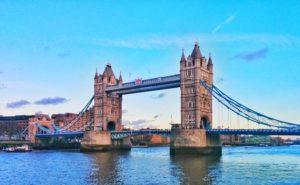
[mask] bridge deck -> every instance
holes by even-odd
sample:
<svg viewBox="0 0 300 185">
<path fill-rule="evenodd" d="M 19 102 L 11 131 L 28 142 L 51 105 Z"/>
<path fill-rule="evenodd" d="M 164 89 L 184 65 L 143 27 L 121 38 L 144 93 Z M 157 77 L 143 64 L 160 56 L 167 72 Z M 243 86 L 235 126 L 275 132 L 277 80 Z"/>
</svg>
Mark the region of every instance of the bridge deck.
<svg viewBox="0 0 300 185">
<path fill-rule="evenodd" d="M 273 129 L 210 129 L 206 132 L 211 134 L 230 135 L 289 135 L 300 136 L 300 128 L 299 130 L 295 130 Z M 111 138 L 114 139 L 120 139 L 137 135 L 160 135 L 166 137 L 170 137 L 172 131 L 168 130 L 134 130 L 132 131 L 115 131 L 111 132 Z M 35 136 L 38 138 L 47 138 L 51 137 L 68 136 L 77 137 L 75 136 L 82 137 L 84 133 L 85 132 L 60 132 L 62 133 L 58 133 L 38 134 Z"/>
<path fill-rule="evenodd" d="M 180 74 L 176 74 L 178 75 L 173 75 L 169 76 L 154 78 L 153 79 L 139 80 L 132 82 L 124 83 L 121 85 L 115 85 L 109 86 L 106 88 L 106 92 L 110 93 L 111 92 L 116 92 L 119 94 L 128 94 L 144 92 L 149 91 L 160 90 L 174 88 L 180 87 Z"/>
</svg>

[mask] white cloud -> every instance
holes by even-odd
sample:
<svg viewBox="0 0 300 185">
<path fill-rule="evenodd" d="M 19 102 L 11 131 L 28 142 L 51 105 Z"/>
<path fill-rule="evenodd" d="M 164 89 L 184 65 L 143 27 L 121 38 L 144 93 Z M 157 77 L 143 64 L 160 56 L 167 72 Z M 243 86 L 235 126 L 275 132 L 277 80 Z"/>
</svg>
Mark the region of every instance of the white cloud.
<svg viewBox="0 0 300 185">
<path fill-rule="evenodd" d="M 232 43 L 253 43 L 269 45 L 274 45 L 274 44 L 285 47 L 286 46 L 293 46 L 296 44 L 300 44 L 300 38 L 295 36 L 284 35 L 264 34 L 211 34 L 198 33 L 200 34 L 178 35 L 155 35 L 151 34 L 149 35 L 121 38 L 92 39 L 92 43 L 100 46 L 109 47 L 134 48 L 132 49 L 156 49 L 172 47 L 172 48 L 176 47 L 181 48 L 185 46 L 189 46 L 197 40 L 202 44 L 209 44 Z"/>
<path fill-rule="evenodd" d="M 234 14 L 232 15 L 226 19 L 223 23 L 220 24 L 213 29 L 212 33 L 214 33 L 218 32 L 221 28 L 227 24 L 228 24 L 234 20 L 236 16 L 236 14 Z"/>
</svg>

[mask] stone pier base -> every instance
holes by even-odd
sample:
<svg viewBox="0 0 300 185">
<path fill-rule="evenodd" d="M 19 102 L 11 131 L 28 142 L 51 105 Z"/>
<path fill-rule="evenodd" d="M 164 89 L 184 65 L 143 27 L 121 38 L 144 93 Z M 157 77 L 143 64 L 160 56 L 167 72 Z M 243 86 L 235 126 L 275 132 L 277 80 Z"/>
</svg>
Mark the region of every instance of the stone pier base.
<svg viewBox="0 0 300 185">
<path fill-rule="evenodd" d="M 84 133 L 84 136 L 80 144 L 80 150 L 84 152 L 102 151 L 119 150 L 130 150 L 131 148 L 130 138 L 126 138 L 118 140 L 111 140 L 111 133 L 107 131 L 88 131 Z"/>
<path fill-rule="evenodd" d="M 184 154 L 203 155 L 216 156 L 221 156 L 222 154 L 222 150 L 221 146 L 220 137 L 219 135 L 211 134 L 207 134 L 205 130 L 206 129 L 182 129 L 178 128 L 176 129 L 172 129 L 171 132 L 171 136 L 170 153 L 171 155 Z"/>
</svg>

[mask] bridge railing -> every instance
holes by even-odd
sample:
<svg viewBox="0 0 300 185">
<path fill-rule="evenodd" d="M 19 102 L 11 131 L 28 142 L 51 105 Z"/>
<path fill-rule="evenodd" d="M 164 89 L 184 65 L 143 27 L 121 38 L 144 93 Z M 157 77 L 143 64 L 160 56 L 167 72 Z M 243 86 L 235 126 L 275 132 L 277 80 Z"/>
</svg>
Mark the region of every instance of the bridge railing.
<svg viewBox="0 0 300 185">
<path fill-rule="evenodd" d="M 124 89 L 131 88 L 138 86 L 142 86 L 153 85 L 157 84 L 164 83 L 174 82 L 180 80 L 180 76 L 181 75 L 177 74 L 175 75 L 174 75 L 162 77 L 155 78 L 151 79 L 141 80 L 141 82 L 140 83 L 132 82 L 124 83 L 120 85 L 114 85 L 106 87 L 106 91 L 111 91 L 120 90 Z"/>
</svg>

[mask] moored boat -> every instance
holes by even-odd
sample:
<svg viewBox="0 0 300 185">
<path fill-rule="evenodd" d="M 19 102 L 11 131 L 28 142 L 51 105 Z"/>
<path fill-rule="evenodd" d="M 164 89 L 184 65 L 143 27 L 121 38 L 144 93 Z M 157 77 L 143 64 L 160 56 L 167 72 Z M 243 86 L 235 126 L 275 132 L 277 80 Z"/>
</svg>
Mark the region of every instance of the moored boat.
<svg viewBox="0 0 300 185">
<path fill-rule="evenodd" d="M 3 151 L 8 152 L 28 152 L 32 151 L 32 148 L 30 146 L 26 145 L 21 145 L 23 146 L 18 146 L 8 147 L 4 148 Z"/>
</svg>

